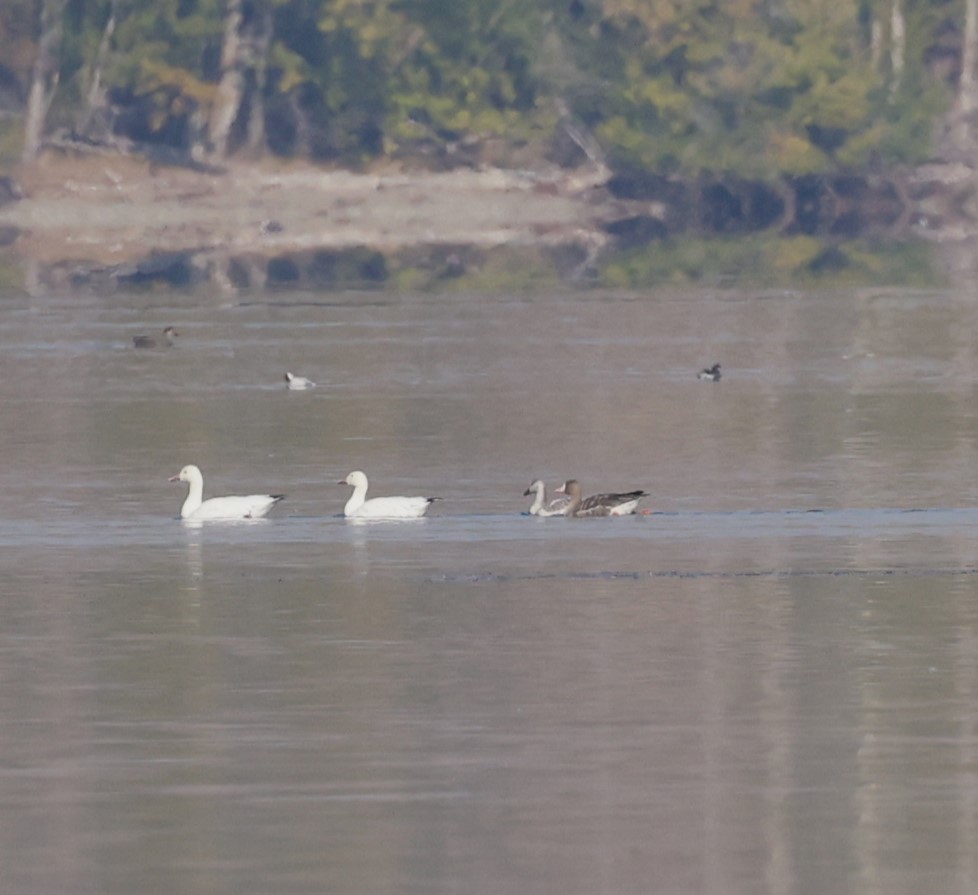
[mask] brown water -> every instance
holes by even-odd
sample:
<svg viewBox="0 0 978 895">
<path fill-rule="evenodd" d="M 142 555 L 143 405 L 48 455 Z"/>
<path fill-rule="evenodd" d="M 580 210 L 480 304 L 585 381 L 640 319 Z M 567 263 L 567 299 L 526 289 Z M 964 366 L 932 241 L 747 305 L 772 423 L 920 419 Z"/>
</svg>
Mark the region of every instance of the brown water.
<svg viewBox="0 0 978 895">
<path fill-rule="evenodd" d="M 978 891 L 978 466 L 978 307 L 970 294 L 889 291 L 829 294 L 690 292 L 634 294 L 576 293 L 509 297 L 358 294 L 196 299 L 183 296 L 4 298 L 0 307 L 0 886 L 3 895 L 503 893 L 793 893 L 968 893 Z M 575 475 L 587 491 L 647 488 L 649 515 L 601 520 L 531 519 L 522 490 L 538 475 L 552 485 Z M 285 491 L 289 497 L 265 522 L 189 527 L 176 519 L 184 488 L 165 481 L 189 461 L 202 466 L 207 494 Z M 445 499 L 421 522 L 352 524 L 338 517 L 350 489 L 332 484 L 355 467 L 368 471 L 374 494 L 437 494 Z M 183 335 L 173 350 L 134 351 L 130 337 L 174 323 Z M 313 392 L 288 393 L 281 378 L 287 369 L 319 381 Z M 721 361 L 722 382 L 697 382 L 697 369 Z"/>
</svg>

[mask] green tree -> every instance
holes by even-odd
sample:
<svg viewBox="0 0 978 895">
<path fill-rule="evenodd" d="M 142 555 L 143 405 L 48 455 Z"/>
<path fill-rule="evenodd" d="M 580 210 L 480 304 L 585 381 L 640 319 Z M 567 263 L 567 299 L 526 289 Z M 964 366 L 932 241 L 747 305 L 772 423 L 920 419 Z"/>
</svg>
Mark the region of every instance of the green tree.
<svg viewBox="0 0 978 895">
<path fill-rule="evenodd" d="M 678 2 L 649 4 L 628 0 L 581 0 L 576 23 L 564 19 L 563 32 L 575 34 L 577 45 L 593 42 L 583 58 L 604 56 L 596 72 L 607 89 L 585 97 L 579 107 L 620 162 L 693 176 L 708 171 L 734 171 L 744 176 L 759 177 L 827 171 L 839 166 L 916 157 L 926 152 L 927 124 L 933 120 L 935 85 L 923 68 L 937 4 L 927 5 L 905 22 L 906 34 L 884 67 L 868 21 L 873 11 L 861 0 L 816 4 L 802 0 L 740 0 L 722 3 L 714 0 L 695 6 Z"/>
<path fill-rule="evenodd" d="M 728 172 L 744 178 L 767 178 L 914 161 L 927 153 L 937 118 L 958 90 L 960 119 L 967 122 L 974 106 L 975 24 L 974 0 L 834 0 L 705 0 L 695 5 L 679 0 L 284 0 L 6 0 L 0 7 L 0 59 L 26 85 L 25 154 L 36 154 L 47 127 L 105 139 L 113 134 L 225 158 L 242 149 L 354 161 L 394 153 L 445 152 L 491 138 L 546 143 L 559 120 L 582 122 L 581 134 L 594 134 L 614 163 L 691 177 Z M 961 33 L 968 35 L 960 81 Z"/>
</svg>

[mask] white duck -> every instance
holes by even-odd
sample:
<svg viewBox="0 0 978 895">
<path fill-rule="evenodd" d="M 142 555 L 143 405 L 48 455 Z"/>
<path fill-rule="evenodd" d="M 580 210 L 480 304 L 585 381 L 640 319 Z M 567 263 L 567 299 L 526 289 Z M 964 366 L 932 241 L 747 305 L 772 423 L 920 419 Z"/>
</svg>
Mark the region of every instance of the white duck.
<svg viewBox="0 0 978 895">
<path fill-rule="evenodd" d="M 169 482 L 185 482 L 189 484 L 189 490 L 180 512 L 181 518 L 195 520 L 237 520 L 262 518 L 279 502 L 284 499 L 284 495 L 257 495 L 220 497 L 203 500 L 203 478 L 200 469 L 194 465 L 187 465 L 176 475 L 169 478 Z"/>
<path fill-rule="evenodd" d="M 537 479 L 532 482 L 524 492 L 524 496 L 535 495 L 534 499 L 528 511 L 530 515 L 545 517 L 565 515 L 571 499 L 566 495 L 547 501 L 545 485 L 542 480 Z"/>
<path fill-rule="evenodd" d="M 368 480 L 365 474 L 358 470 L 350 473 L 337 483 L 353 486 L 354 491 L 344 507 L 344 515 L 349 518 L 366 518 L 383 519 L 416 518 L 423 516 L 433 501 L 440 499 L 435 497 L 409 497 L 397 496 L 366 499 Z"/>
<path fill-rule="evenodd" d="M 297 376 L 290 372 L 285 372 L 285 381 L 289 390 L 304 390 L 314 388 L 316 383 L 305 377 Z"/>
<path fill-rule="evenodd" d="M 560 493 L 567 494 L 571 500 L 564 514 L 575 518 L 597 516 L 616 516 L 633 514 L 640 498 L 648 496 L 647 492 L 640 490 L 624 493 L 601 493 L 582 499 L 580 486 L 578 480 L 568 480 L 556 490 Z"/>
</svg>

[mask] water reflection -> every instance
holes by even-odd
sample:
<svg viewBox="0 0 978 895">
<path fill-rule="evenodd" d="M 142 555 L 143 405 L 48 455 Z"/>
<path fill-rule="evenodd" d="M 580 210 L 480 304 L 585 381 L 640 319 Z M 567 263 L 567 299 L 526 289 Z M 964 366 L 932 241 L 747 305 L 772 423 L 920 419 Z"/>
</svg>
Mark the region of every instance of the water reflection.
<svg viewBox="0 0 978 895">
<path fill-rule="evenodd" d="M 203 577 L 203 570 L 202 547 L 200 531 L 203 527 L 203 523 L 190 520 L 181 520 L 181 524 L 187 531 L 184 546 L 185 574 L 185 590 L 199 600 Z"/>
<path fill-rule="evenodd" d="M 658 220 L 640 213 L 609 225 L 603 232 L 576 229 L 562 236 L 552 231 L 543 240 L 495 246 L 430 244 L 384 251 L 366 245 L 334 250 L 284 250 L 278 255 L 250 252 L 238 256 L 204 247 L 164 253 L 154 252 L 125 264 L 81 261 L 69 250 L 65 257 L 42 260 L 18 254 L 18 246 L 0 250 L 0 270 L 9 282 L 22 282 L 26 293 L 41 296 L 64 288 L 121 293 L 139 289 L 162 291 L 194 289 L 209 293 L 213 302 L 227 302 L 240 295 L 295 291 L 379 290 L 409 283 L 418 291 L 522 291 L 561 284 L 646 289 L 672 282 L 776 287 L 794 289 L 803 280 L 825 289 L 850 288 L 853 283 L 927 285 L 937 281 L 960 284 L 972 275 L 971 242 L 949 240 L 936 245 L 898 233 L 885 240 L 804 234 L 785 235 L 782 228 L 762 235 L 666 234 Z"/>
<path fill-rule="evenodd" d="M 376 524 L 376 520 L 358 519 L 343 520 L 347 528 L 349 540 L 353 548 L 353 567 L 357 576 L 364 577 L 370 570 L 369 537 L 369 527 Z"/>
</svg>

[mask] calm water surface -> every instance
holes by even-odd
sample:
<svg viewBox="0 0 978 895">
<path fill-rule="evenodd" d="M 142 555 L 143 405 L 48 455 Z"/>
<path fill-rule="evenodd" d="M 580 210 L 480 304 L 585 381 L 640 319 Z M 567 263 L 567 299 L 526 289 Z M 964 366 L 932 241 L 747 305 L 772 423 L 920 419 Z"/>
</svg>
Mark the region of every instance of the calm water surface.
<svg viewBox="0 0 978 895">
<path fill-rule="evenodd" d="M 0 889 L 6 895 L 482 893 L 718 893 L 974 893 L 978 888 L 978 418 L 978 305 L 971 294 L 883 290 L 833 294 L 724 292 L 576 293 L 508 297 L 351 294 L 191 298 L 182 295 L 3 297 L 0 312 Z M 609 521 L 527 518 L 526 483 L 540 476 L 552 486 L 573 475 L 590 491 L 647 488 L 646 515 Z M 286 492 L 287 500 L 264 522 L 191 527 L 176 519 L 184 488 L 165 480 L 191 461 L 204 469 L 206 493 Z M 356 467 L 368 471 L 374 492 L 443 496 L 421 522 L 352 524 L 338 516 L 350 489 L 333 483 Z M 135 351 L 130 338 L 173 323 L 182 336 L 173 350 Z M 320 382 L 311 393 L 286 392 L 286 369 Z M 697 382 L 697 369 L 721 361 L 722 382 Z"/>
</svg>

